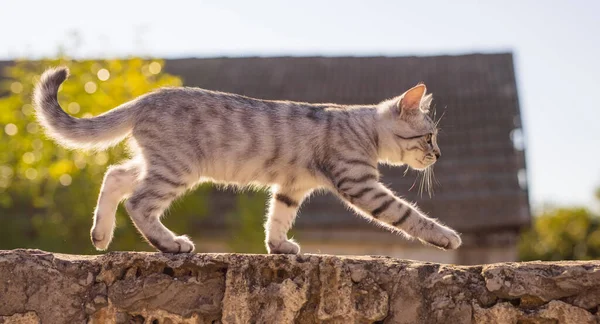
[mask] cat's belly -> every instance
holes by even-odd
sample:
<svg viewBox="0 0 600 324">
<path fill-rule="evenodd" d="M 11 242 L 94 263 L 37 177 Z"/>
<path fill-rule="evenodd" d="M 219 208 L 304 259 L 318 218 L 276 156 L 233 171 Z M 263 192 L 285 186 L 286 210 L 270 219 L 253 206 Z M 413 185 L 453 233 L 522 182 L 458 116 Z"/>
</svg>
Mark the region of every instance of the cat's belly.
<svg viewBox="0 0 600 324">
<path fill-rule="evenodd" d="M 226 165 L 229 163 L 220 163 L 206 169 L 200 177 L 200 181 L 208 181 L 221 184 L 243 186 L 267 186 L 278 185 L 284 187 L 299 187 L 297 188 L 315 187 L 319 185 L 318 179 L 312 174 L 307 169 L 292 165 L 282 165 L 266 167 L 252 163 L 235 163 L 235 165 Z"/>
</svg>

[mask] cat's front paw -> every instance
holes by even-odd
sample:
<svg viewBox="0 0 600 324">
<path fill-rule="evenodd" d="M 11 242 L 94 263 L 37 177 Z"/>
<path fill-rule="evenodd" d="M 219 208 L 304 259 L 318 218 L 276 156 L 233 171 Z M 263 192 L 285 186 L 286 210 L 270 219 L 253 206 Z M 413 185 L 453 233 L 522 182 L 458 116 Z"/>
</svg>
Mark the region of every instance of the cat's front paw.
<svg viewBox="0 0 600 324">
<path fill-rule="evenodd" d="M 462 242 L 460 235 L 453 230 L 447 227 L 443 226 L 440 230 L 430 237 L 426 239 L 420 239 L 424 242 L 445 250 L 452 249 L 456 249 L 461 246 Z"/>
<path fill-rule="evenodd" d="M 91 240 L 95 248 L 100 251 L 103 251 L 107 249 L 112 239 L 112 231 L 104 231 L 97 226 L 96 226 L 91 230 L 90 234 Z"/>
<path fill-rule="evenodd" d="M 267 247 L 269 255 L 270 254 L 299 254 L 300 252 L 300 246 L 292 240 L 284 240 L 286 241 L 276 242 L 268 242 Z"/>
</svg>

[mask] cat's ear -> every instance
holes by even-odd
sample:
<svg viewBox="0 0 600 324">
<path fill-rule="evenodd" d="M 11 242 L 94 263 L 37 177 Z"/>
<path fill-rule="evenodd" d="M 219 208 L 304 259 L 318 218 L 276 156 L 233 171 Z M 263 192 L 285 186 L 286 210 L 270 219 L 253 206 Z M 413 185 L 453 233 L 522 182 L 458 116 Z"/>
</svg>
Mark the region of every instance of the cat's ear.
<svg viewBox="0 0 600 324">
<path fill-rule="evenodd" d="M 416 86 L 410 89 L 403 94 L 398 104 L 398 107 L 402 115 L 404 114 L 418 112 L 421 105 L 421 102 L 426 92 L 426 88 L 425 84 L 421 83 Z"/>
<path fill-rule="evenodd" d="M 429 111 L 431 105 L 432 99 L 432 95 L 431 93 L 424 96 L 421 102 L 421 108 L 422 112 L 426 114 L 430 112 Z"/>
</svg>

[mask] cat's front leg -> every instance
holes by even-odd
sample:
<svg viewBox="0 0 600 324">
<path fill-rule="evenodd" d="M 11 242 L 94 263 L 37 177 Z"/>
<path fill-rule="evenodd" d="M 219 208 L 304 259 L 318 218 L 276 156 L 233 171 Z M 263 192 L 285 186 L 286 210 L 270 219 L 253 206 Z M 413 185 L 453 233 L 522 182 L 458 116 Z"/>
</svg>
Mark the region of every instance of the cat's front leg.
<svg viewBox="0 0 600 324">
<path fill-rule="evenodd" d="M 355 181 L 347 181 L 346 184 L 338 188 L 338 194 L 361 214 L 365 216 L 370 217 L 389 228 L 397 229 L 424 242 L 443 249 L 457 249 L 462 243 L 460 236 L 452 229 L 425 215 L 416 208 L 407 202 L 397 197 L 385 186 L 374 179 L 369 179 L 363 182 Z"/>
<path fill-rule="evenodd" d="M 300 246 L 292 240 L 287 238 L 287 233 L 292 226 L 296 216 L 299 207 L 308 191 L 300 190 L 291 190 L 283 188 L 273 188 L 265 228 L 266 239 L 265 239 L 267 250 L 270 254 L 300 254 Z"/>
</svg>

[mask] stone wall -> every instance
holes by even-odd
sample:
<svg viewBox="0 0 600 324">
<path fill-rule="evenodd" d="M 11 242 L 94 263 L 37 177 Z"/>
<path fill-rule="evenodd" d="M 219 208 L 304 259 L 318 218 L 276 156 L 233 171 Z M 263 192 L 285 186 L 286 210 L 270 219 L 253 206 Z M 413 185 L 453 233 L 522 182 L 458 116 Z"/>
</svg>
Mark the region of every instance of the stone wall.
<svg viewBox="0 0 600 324">
<path fill-rule="evenodd" d="M 55 254 L 37 250 L 0 251 L 0 323 L 304 323 L 592 323 L 599 323 L 600 285 L 600 261 L 578 262 L 559 262 L 507 263 L 482 266 L 458 266 L 416 262 L 380 257 L 342 257 L 323 255 L 282 256 L 222 254 L 173 255 L 149 253 L 110 253 L 100 256 L 78 256 Z"/>
</svg>

